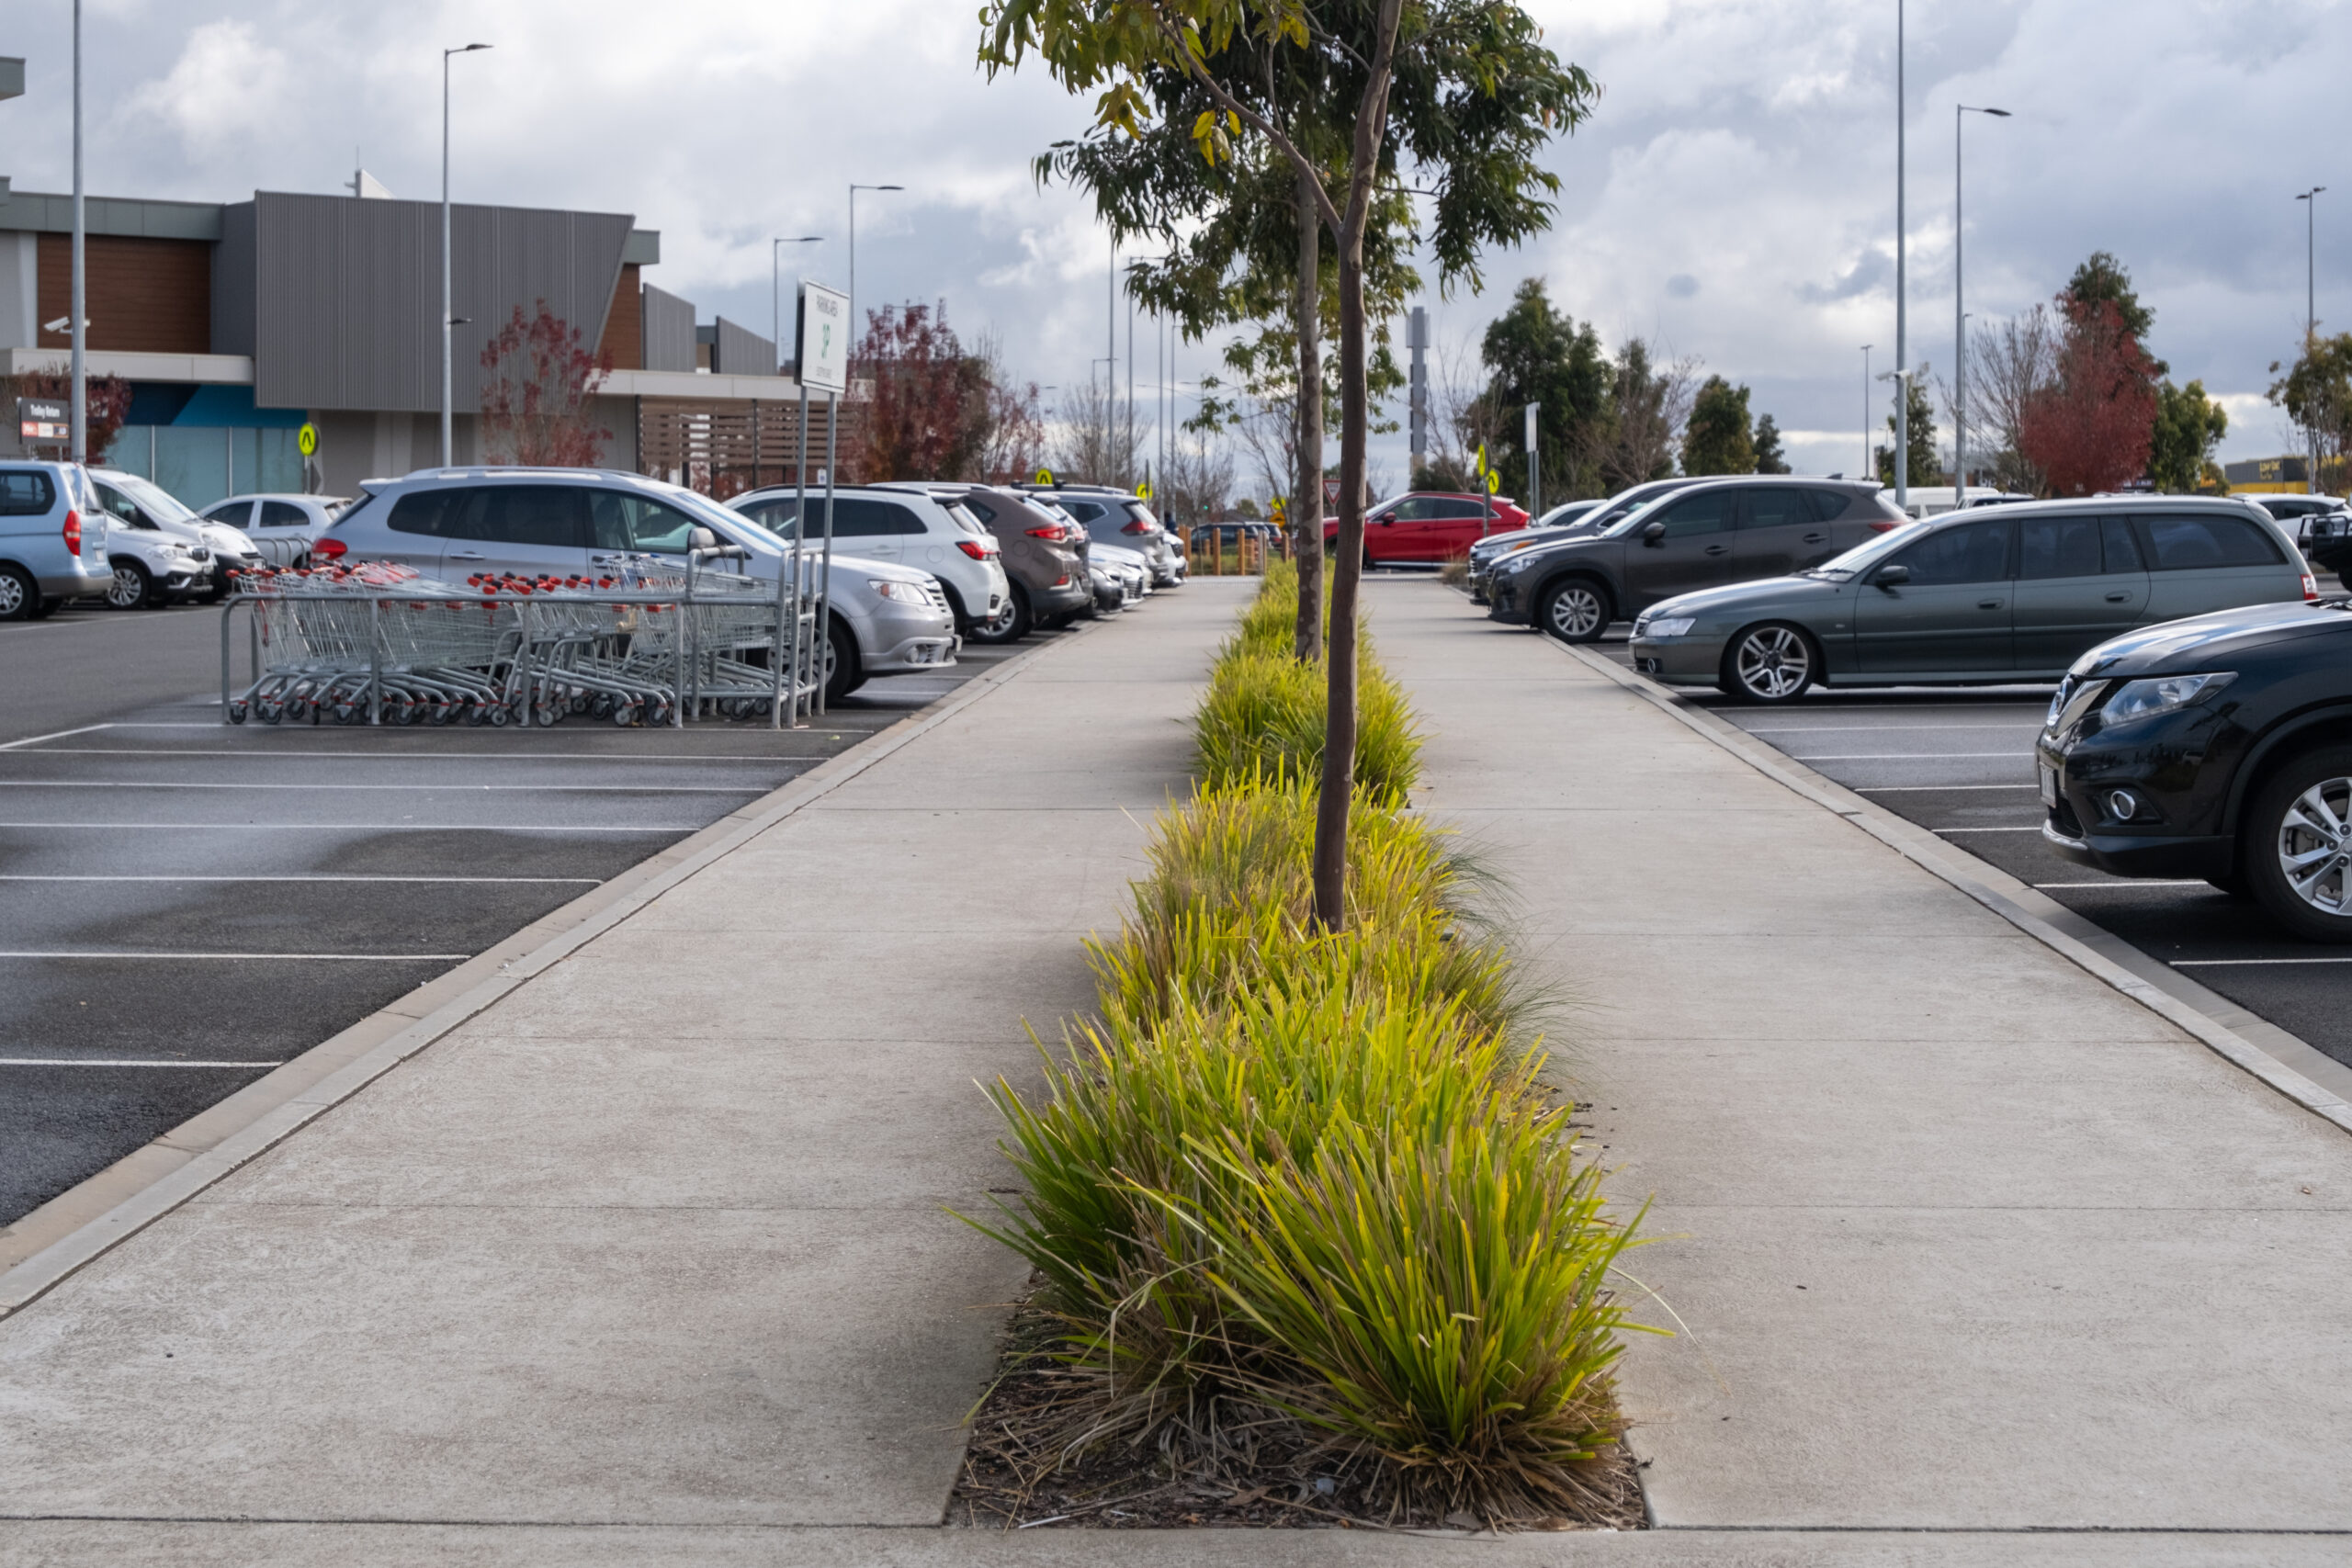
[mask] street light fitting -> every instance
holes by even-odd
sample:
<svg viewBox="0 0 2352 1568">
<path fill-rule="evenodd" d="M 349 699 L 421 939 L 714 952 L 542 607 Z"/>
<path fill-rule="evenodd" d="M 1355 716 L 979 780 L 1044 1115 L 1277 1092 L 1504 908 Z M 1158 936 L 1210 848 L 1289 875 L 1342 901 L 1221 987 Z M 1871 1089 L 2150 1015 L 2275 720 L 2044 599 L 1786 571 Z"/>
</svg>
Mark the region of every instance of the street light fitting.
<svg viewBox="0 0 2352 1568">
<path fill-rule="evenodd" d="M 452 55 L 456 53 L 486 51 L 494 48 L 491 44 L 477 42 L 444 51 L 445 55 Z"/>
</svg>

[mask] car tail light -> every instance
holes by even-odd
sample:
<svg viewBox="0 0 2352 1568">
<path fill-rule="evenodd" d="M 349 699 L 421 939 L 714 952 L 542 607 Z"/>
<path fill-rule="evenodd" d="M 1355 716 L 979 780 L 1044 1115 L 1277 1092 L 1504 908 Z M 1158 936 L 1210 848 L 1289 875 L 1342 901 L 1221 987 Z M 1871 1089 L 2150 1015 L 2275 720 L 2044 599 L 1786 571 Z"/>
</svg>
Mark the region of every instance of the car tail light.
<svg viewBox="0 0 2352 1568">
<path fill-rule="evenodd" d="M 311 545 L 311 553 L 333 560 L 346 555 L 348 547 L 345 542 L 329 535 L 322 535 Z"/>
<path fill-rule="evenodd" d="M 82 552 L 82 527 L 77 510 L 69 509 L 64 521 L 62 533 L 63 541 L 70 553 L 78 558 Z"/>
<path fill-rule="evenodd" d="M 1061 542 L 1065 536 L 1064 529 L 1058 525 L 1048 525 L 1044 526 L 1028 528 L 1025 533 L 1030 536 L 1055 542 Z"/>
<path fill-rule="evenodd" d="M 1148 535 L 1154 531 L 1152 525 L 1136 519 L 1126 524 L 1120 530 L 1122 534 L 1137 536 Z"/>
<path fill-rule="evenodd" d="M 2314 578 L 2311 573 L 2307 572 L 2301 578 L 2304 601 L 2315 603 L 2319 599 Z"/>
<path fill-rule="evenodd" d="M 966 539 L 956 541 L 957 549 L 974 560 L 985 560 L 992 551 L 980 541 Z"/>
<path fill-rule="evenodd" d="M 1900 525 L 1900 520 L 1893 519 L 1877 519 L 1868 522 L 1868 527 L 1872 534 L 1882 534 L 1892 531 Z"/>
<path fill-rule="evenodd" d="M 1065 573 L 1057 578 L 1051 586 L 1057 588 L 1068 586 L 1071 581 L 1070 575 Z"/>
</svg>

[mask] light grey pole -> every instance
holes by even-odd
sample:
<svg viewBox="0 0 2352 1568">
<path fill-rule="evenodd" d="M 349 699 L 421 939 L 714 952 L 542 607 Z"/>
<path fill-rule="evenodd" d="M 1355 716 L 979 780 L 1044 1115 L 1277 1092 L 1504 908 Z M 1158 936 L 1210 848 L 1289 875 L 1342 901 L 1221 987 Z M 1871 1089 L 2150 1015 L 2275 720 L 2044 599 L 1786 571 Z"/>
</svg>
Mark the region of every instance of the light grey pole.
<svg viewBox="0 0 2352 1568">
<path fill-rule="evenodd" d="M 1997 118 L 2010 118 L 2008 110 L 1955 105 L 1955 349 L 1953 390 L 1955 511 L 1966 509 L 1966 360 L 1963 252 L 1964 222 L 1962 148 L 1963 115 L 1972 111 Z"/>
<path fill-rule="evenodd" d="M 450 59 L 456 53 L 480 51 L 492 47 L 486 44 L 471 43 L 462 47 L 444 50 L 444 103 L 441 234 L 442 290 L 440 336 L 441 343 L 440 465 L 446 468 L 453 464 L 452 325 L 450 158 Z"/>
<path fill-rule="evenodd" d="M 855 196 L 859 190 L 895 192 L 903 190 L 904 186 L 894 184 L 854 184 L 849 185 L 848 279 L 847 331 L 851 333 L 851 350 L 853 361 L 860 332 L 857 323 L 855 285 Z M 829 420 L 833 395 L 829 393 Z M 830 483 L 831 467 L 827 470 Z"/>
<path fill-rule="evenodd" d="M 73 14 L 73 227 L 71 254 L 71 356 L 70 378 L 71 414 L 70 433 L 72 459 L 76 465 L 87 464 L 85 324 L 85 232 L 83 130 L 82 0 L 74 0 Z"/>
<path fill-rule="evenodd" d="M 780 247 L 786 243 L 801 244 L 822 242 L 822 236 L 802 236 L 794 238 L 775 238 L 772 240 L 772 341 L 778 361 L 775 373 L 780 374 L 782 347 L 780 301 Z"/>
<path fill-rule="evenodd" d="M 1908 434 L 1907 381 L 1900 378 L 1907 368 L 1905 124 L 1904 0 L 1896 0 L 1897 18 L 1896 79 L 1898 117 L 1897 134 L 1897 211 L 1895 297 L 1896 313 L 1897 408 L 1895 432 L 1894 487 L 1898 510 L 1907 510 Z"/>
<path fill-rule="evenodd" d="M 1527 455 L 1529 498 L 1528 508 L 1531 519 L 1542 516 L 1542 505 L 1538 456 L 1540 402 L 1532 402 L 1525 407 L 1525 441 Z"/>
<path fill-rule="evenodd" d="M 2305 354 L 2309 355 L 2314 346 L 2316 333 L 2315 299 L 2315 197 L 2328 187 L 2314 186 L 2295 197 L 2307 206 L 2307 324 Z M 2317 431 L 2315 426 L 2307 426 L 2307 493 L 2320 494 L 2320 482 Z"/>
<path fill-rule="evenodd" d="M 1864 444 L 1862 451 L 1862 465 L 1858 477 L 1868 478 L 1875 475 L 1871 448 L 1871 379 L 1870 356 L 1873 344 L 1863 344 L 1861 348 L 1864 363 L 1863 390 L 1864 394 L 1862 432 Z"/>
</svg>

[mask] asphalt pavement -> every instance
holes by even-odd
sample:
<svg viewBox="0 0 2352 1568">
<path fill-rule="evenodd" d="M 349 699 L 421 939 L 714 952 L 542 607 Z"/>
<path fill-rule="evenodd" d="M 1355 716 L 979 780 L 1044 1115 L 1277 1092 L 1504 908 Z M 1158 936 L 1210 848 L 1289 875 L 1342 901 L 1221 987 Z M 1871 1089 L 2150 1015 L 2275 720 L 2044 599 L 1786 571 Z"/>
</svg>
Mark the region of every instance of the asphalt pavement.
<svg viewBox="0 0 2352 1568">
<path fill-rule="evenodd" d="M 223 725 L 217 721 L 220 610 L 190 605 L 155 612 L 62 612 L 47 622 L 0 626 L 0 1225 L 5 1225 L 293 1057 L 582 894 L 921 707 L 1020 649 L 967 647 L 956 667 L 873 682 L 808 729 L 775 731 L 756 721 L 631 730 L 582 719 L 534 729 Z"/>
<path fill-rule="evenodd" d="M 2069 863 L 2043 840 L 2032 748 L 2054 688 L 2047 684 L 1962 689 L 1813 690 L 1785 707 L 1757 708 L 1703 691 L 1679 693 L 1809 767 L 2044 893 L 2130 944 L 2347 1066 L 2352 1066 L 2352 1017 L 2341 1005 L 2352 955 L 2283 935 L 2258 909 L 2202 882 L 2121 878 Z M 1612 627 L 1599 649 L 1630 669 L 1626 626 Z"/>
</svg>

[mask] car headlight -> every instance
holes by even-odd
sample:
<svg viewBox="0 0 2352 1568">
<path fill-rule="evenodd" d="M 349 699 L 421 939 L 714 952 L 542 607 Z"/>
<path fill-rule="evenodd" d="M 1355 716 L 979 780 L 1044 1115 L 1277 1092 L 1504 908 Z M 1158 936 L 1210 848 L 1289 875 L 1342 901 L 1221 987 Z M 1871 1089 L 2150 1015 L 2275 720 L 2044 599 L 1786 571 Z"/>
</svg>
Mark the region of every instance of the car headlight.
<svg viewBox="0 0 2352 1568">
<path fill-rule="evenodd" d="M 2125 682 L 2105 705 L 2101 712 L 2106 724 L 2114 725 L 2169 712 L 2211 697 L 2236 678 L 2234 671 L 2221 671 L 2134 680 Z"/>
<path fill-rule="evenodd" d="M 869 580 L 869 586 L 879 597 L 895 603 L 915 606 L 929 607 L 929 599 L 919 583 L 901 581 Z"/>
<path fill-rule="evenodd" d="M 1654 638 L 1672 638 L 1686 636 L 1695 623 L 1695 616 L 1651 618 L 1636 626 L 1634 636 Z"/>
</svg>

